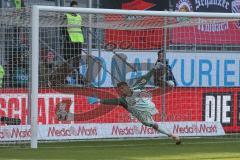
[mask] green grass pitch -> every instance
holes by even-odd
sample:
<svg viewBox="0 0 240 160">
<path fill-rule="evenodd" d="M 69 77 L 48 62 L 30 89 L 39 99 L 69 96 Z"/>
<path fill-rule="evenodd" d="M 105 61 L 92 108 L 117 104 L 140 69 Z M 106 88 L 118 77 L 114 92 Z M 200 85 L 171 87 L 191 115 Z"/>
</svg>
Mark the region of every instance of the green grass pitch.
<svg viewBox="0 0 240 160">
<path fill-rule="evenodd" d="M 50 143 L 45 143 L 39 144 L 38 149 L 30 149 L 27 147 L 0 147 L 0 159 L 3 160 L 9 159 L 7 160 L 240 160 L 240 140 L 236 137 L 233 139 L 209 138 L 205 138 L 183 139 L 182 145 L 176 146 L 171 140 L 165 139 L 156 139 L 134 140 L 125 140 L 121 141 L 117 140 L 97 141 L 86 141 L 72 142 Z"/>
</svg>

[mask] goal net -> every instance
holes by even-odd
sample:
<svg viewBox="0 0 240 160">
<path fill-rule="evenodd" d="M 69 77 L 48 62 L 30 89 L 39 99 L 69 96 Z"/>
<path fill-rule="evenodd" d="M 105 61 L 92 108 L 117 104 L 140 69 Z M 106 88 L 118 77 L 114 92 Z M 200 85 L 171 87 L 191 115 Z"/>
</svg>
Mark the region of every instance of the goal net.
<svg viewBox="0 0 240 160">
<path fill-rule="evenodd" d="M 240 47 L 239 14 L 163 12 L 151 11 L 135 11 L 56 7 L 50 7 L 34 6 L 33 11 L 28 8 L 20 11 L 4 10 L 0 11 L 0 33 L 3 38 L 0 42 L 2 63 L 4 74 L 0 71 L 0 83 L 3 79 L 0 91 L 0 115 L 3 119 L 0 128 L 0 140 L 1 144 L 17 143 L 32 140 L 32 148 L 37 148 L 37 140 L 43 141 L 106 138 L 153 137 L 165 137 L 153 129 L 142 124 L 134 115 L 129 112 L 130 102 L 125 98 L 128 107 L 121 104 L 110 104 L 94 103 L 96 99 L 116 99 L 122 95 L 117 88 L 118 82 L 125 82 L 131 87 L 141 86 L 140 93 L 134 100 L 136 104 L 142 101 L 152 101 L 158 112 L 152 116 L 161 128 L 177 135 L 194 137 L 209 136 L 237 138 L 240 131 L 240 94 L 239 55 Z M 62 106 L 66 113 L 74 113 L 73 117 L 58 112 Z M 17 124 L 7 123 L 3 118 L 13 120 Z M 158 62 L 162 63 L 162 67 L 156 67 Z M 82 34 L 83 38 L 78 38 Z"/>
</svg>

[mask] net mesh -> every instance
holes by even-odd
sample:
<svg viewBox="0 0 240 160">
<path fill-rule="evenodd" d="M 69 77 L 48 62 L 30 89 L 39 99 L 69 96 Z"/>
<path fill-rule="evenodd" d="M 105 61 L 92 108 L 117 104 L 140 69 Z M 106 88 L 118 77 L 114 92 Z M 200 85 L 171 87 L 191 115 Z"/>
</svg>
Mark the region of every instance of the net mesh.
<svg viewBox="0 0 240 160">
<path fill-rule="evenodd" d="M 153 69 L 157 61 L 168 64 L 168 66 L 154 72 L 146 86 L 148 95 L 147 100 L 152 100 L 159 112 L 153 117 L 156 122 L 161 122 L 160 126 L 170 132 L 183 136 L 218 136 L 230 134 L 232 138 L 238 137 L 240 120 L 239 115 L 239 64 L 238 60 L 240 39 L 238 32 L 239 19 L 229 18 L 158 17 L 154 16 L 141 16 L 98 14 L 84 14 L 80 13 L 82 20 L 81 26 L 67 24 L 65 12 L 40 11 L 39 89 L 38 106 L 39 140 L 48 140 L 136 137 L 152 137 L 159 136 L 153 129 L 149 129 L 139 123 L 137 119 L 119 105 L 91 104 L 88 97 L 96 97 L 102 99 L 119 98 L 119 93 L 116 89 L 118 82 L 125 81 L 132 88 L 144 75 Z M 12 125 L 2 122 L 0 129 L 0 138 L 1 144 L 6 144 L 10 141 L 16 143 L 23 142 L 30 139 L 29 112 L 28 98 L 31 67 L 31 8 L 26 8 L 19 11 L 2 9 L 0 13 L 0 33 L 3 38 L 0 42 L 1 48 L 2 65 L 5 71 L 0 98 L 0 115 L 4 117 L 21 119 L 21 125 Z M 75 114 L 74 119 L 67 122 L 59 120 L 55 113 L 61 102 L 65 102 L 66 111 Z M 68 28 L 81 28 L 84 38 L 84 43 L 70 43 L 69 38 Z M 166 45 L 163 55 L 157 52 Z"/>
</svg>

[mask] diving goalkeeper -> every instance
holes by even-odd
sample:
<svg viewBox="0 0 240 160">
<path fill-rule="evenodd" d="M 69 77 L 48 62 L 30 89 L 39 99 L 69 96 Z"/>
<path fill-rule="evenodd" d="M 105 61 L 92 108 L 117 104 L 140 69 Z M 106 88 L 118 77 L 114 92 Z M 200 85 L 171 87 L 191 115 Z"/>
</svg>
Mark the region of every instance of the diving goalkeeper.
<svg viewBox="0 0 240 160">
<path fill-rule="evenodd" d="M 179 137 L 159 127 L 157 123 L 153 120 L 152 116 L 158 113 L 154 103 L 152 102 L 152 98 L 151 93 L 150 93 L 144 89 L 145 86 L 152 76 L 155 70 L 158 69 L 162 69 L 165 67 L 162 62 L 161 64 L 160 62 L 156 64 L 154 68 L 145 75 L 143 76 L 138 80 L 136 82 L 132 88 L 130 88 L 128 84 L 125 82 L 119 82 L 117 85 L 117 89 L 118 89 L 121 96 L 120 98 L 110 99 L 100 99 L 96 97 L 88 97 L 88 101 L 90 104 L 101 103 L 99 104 L 116 105 L 120 105 L 123 107 L 141 122 L 143 125 L 154 128 L 157 131 L 170 137 L 175 141 L 177 145 L 181 143 L 181 141 Z M 67 105 L 63 103 L 60 103 L 57 108 L 56 114 L 59 120 L 64 121 L 68 121 L 77 120 L 77 116 L 71 113 L 67 112 L 66 107 Z"/>
</svg>

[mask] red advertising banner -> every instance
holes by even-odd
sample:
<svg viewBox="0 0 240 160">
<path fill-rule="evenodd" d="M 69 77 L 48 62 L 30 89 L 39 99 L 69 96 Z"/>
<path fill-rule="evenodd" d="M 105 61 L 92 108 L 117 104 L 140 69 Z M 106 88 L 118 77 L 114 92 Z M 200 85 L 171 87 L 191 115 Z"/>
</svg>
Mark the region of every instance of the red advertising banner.
<svg viewBox="0 0 240 160">
<path fill-rule="evenodd" d="M 174 27 L 172 31 L 172 43 L 175 44 L 221 44 L 219 45 L 226 44 L 240 44 L 240 24 L 239 20 L 233 20 L 229 21 L 229 19 L 219 21 L 215 19 L 216 20 L 207 21 L 207 18 L 200 18 L 196 19 L 190 18 L 181 18 L 177 18 L 177 23 L 188 23 L 190 26 L 178 27 Z M 182 12 L 210 12 L 233 13 L 240 13 L 240 0 L 212 1 L 205 1 L 195 0 L 197 1 L 189 0 L 176 0 L 176 6 L 175 10 Z M 197 22 L 195 25 L 194 21 Z"/>
<path fill-rule="evenodd" d="M 115 19 L 115 20 L 114 24 L 118 23 L 119 25 L 119 30 L 116 26 L 116 29 L 109 29 L 105 30 L 105 41 L 107 44 L 111 44 L 111 46 L 116 46 L 113 48 L 124 49 L 158 49 L 162 47 L 163 43 L 163 30 L 162 28 L 154 29 L 157 27 L 152 27 L 153 29 L 143 29 L 146 24 L 156 23 L 160 24 L 163 23 L 163 18 L 158 18 L 157 22 L 155 18 L 154 20 L 150 17 L 151 18 L 140 16 L 122 16 L 120 19 L 120 15 L 118 20 Z M 161 2 L 157 0 L 131 0 L 127 1 L 119 1 L 119 9 L 134 10 L 163 10 L 168 9 L 168 1 L 163 1 Z M 129 23 L 130 22 L 133 27 L 130 29 L 123 30 L 121 27 L 123 24 L 128 27 Z M 111 19 L 112 15 L 104 17 L 106 18 L 106 23 L 111 23 L 110 19 Z M 106 7 L 111 8 L 117 8 L 113 6 L 112 2 L 109 2 L 106 6 Z M 104 2 L 105 5 L 108 2 Z M 143 27 L 140 30 L 139 27 Z M 160 20 L 162 22 L 158 23 Z"/>
<path fill-rule="evenodd" d="M 184 27 L 174 28 L 172 31 L 172 42 L 175 44 L 240 44 L 240 28 L 237 27 L 237 22 L 220 22 L 222 23 L 210 24 L 204 24 L 192 27 Z"/>
<path fill-rule="evenodd" d="M 151 90 L 153 97 L 153 101 L 160 113 L 153 117 L 156 121 L 160 122 L 164 118 L 166 122 L 179 121 L 204 121 L 209 122 L 220 121 L 226 132 L 240 132 L 240 88 L 176 88 L 165 93 L 166 102 L 164 116 L 162 113 L 162 106 L 161 97 L 162 93 L 161 89 Z M 73 101 L 72 105 L 69 107 L 71 112 L 77 114 L 77 119 L 74 123 L 122 123 L 133 122 L 138 121 L 130 115 L 124 108 L 120 106 L 98 105 L 100 104 L 90 105 L 87 100 L 87 96 L 90 96 L 94 95 L 100 98 L 113 98 L 118 96 L 114 89 L 102 88 L 100 89 L 69 89 L 71 90 L 62 89 L 57 91 L 47 91 L 41 90 L 41 94 L 39 94 L 38 109 L 38 118 L 39 124 L 57 124 L 61 123 L 56 119 L 55 112 L 57 103 L 64 99 L 69 99 Z M 27 123 L 28 112 L 27 101 L 27 95 L 24 90 L 4 89 L 4 93 L 1 89 L 0 102 L 0 116 L 5 116 L 19 118 L 21 119 L 23 125 Z"/>
<path fill-rule="evenodd" d="M 111 45 L 112 47 L 114 44 L 114 48 L 121 49 L 138 49 L 142 50 L 151 49 L 159 49 L 162 47 L 163 37 L 163 29 L 139 30 L 113 30 L 107 29 L 109 30 L 105 30 L 105 41 L 107 45 Z"/>
</svg>

